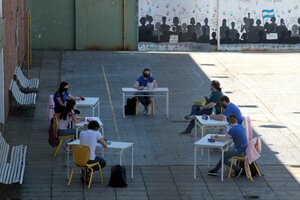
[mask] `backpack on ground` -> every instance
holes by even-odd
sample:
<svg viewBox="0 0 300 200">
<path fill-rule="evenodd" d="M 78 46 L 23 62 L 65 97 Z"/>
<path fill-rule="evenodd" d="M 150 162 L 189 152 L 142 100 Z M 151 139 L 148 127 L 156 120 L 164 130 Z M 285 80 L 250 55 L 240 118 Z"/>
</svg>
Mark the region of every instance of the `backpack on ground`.
<svg viewBox="0 0 300 200">
<path fill-rule="evenodd" d="M 128 97 L 127 102 L 125 106 L 125 114 L 128 115 L 135 115 L 136 113 L 136 99 L 134 96 L 133 98 L 129 98 Z"/>
<path fill-rule="evenodd" d="M 254 164 L 255 163 L 252 163 L 248 166 L 250 167 L 251 175 L 251 176 L 255 176 L 258 175 L 258 172 Z M 246 177 L 245 165 L 244 167 L 244 162 L 241 162 L 237 165 L 242 168 L 243 168 L 243 170 L 241 174 L 241 175 L 245 175 Z"/>
<path fill-rule="evenodd" d="M 127 187 L 126 169 L 124 166 L 118 165 L 116 165 L 111 167 L 111 173 L 109 182 L 108 186 L 115 187 Z"/>
<path fill-rule="evenodd" d="M 58 146 L 59 142 L 59 140 L 57 136 L 57 129 L 58 121 L 57 116 L 54 115 L 51 120 L 50 123 L 48 131 L 48 141 L 51 146 L 54 147 Z"/>
</svg>

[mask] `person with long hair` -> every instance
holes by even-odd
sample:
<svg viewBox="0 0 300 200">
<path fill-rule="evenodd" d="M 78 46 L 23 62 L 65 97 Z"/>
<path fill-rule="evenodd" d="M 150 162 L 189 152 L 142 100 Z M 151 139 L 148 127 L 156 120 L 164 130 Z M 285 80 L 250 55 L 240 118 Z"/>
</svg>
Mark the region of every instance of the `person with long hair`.
<svg viewBox="0 0 300 200">
<path fill-rule="evenodd" d="M 209 97 L 204 97 L 206 101 L 205 105 L 198 105 L 196 104 L 192 106 L 191 112 L 190 114 L 185 116 L 186 121 L 187 120 L 191 120 L 187 128 L 182 132 L 179 134 L 191 134 L 192 129 L 194 128 L 195 124 L 196 115 L 200 115 L 204 114 L 208 115 L 212 114 L 212 111 L 214 107 L 216 111 L 217 112 L 213 114 L 219 114 L 221 113 L 220 98 L 223 96 L 221 86 L 220 88 L 220 84 L 217 80 L 213 80 L 211 83 L 211 88 L 210 86 L 211 92 L 211 93 Z"/>
<path fill-rule="evenodd" d="M 59 116 L 58 127 L 58 134 L 59 136 L 74 135 L 75 137 L 76 133 L 76 130 L 72 128 L 70 128 L 70 124 L 72 120 L 75 123 L 79 123 L 80 121 L 84 121 L 84 118 L 82 118 L 76 117 L 75 109 L 76 101 L 71 99 L 72 100 L 67 100 L 66 106 Z"/>
<path fill-rule="evenodd" d="M 63 81 L 62 81 L 58 89 L 55 93 L 53 97 L 54 102 L 55 104 L 54 109 L 55 113 L 61 113 L 64 109 L 66 106 L 66 102 L 68 99 L 79 100 L 84 100 L 84 98 L 82 97 L 75 97 L 71 95 L 68 91 L 69 85 L 67 82 Z"/>
</svg>

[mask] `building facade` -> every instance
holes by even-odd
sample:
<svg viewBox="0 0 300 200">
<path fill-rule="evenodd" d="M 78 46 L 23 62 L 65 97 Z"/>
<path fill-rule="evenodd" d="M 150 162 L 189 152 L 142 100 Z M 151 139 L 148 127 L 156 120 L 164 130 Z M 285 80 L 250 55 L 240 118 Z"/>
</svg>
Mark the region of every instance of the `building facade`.
<svg viewBox="0 0 300 200">
<path fill-rule="evenodd" d="M 3 130 L 9 111 L 10 106 L 9 89 L 10 83 L 13 78 L 13 74 L 16 66 L 18 65 L 22 65 L 25 57 L 26 47 L 26 13 L 25 0 L 12 0 L 6 1 L 0 0 L 1 8 L 1 12 L 0 30 L 1 28 L 0 35 L 1 44 L 0 49 L 0 85 L 1 89 L 0 96 L 0 130 Z"/>
<path fill-rule="evenodd" d="M 101 0 L 66 0 L 62 1 L 56 0 L 48 1 L 44 4 L 40 4 L 38 0 L 31 0 L 29 5 L 32 9 L 33 15 L 33 49 L 61 49 L 84 50 L 105 50 L 176 51 L 204 51 L 227 50 L 233 51 L 250 50 L 298 50 L 300 46 L 300 0 Z"/>
</svg>

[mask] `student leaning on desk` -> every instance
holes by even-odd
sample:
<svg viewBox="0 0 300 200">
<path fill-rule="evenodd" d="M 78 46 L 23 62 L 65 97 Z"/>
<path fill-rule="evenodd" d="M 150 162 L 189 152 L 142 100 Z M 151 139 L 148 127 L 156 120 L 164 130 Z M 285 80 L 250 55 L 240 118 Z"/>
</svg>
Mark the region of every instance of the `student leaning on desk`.
<svg viewBox="0 0 300 200">
<path fill-rule="evenodd" d="M 219 136 L 217 135 L 212 137 L 211 140 L 214 141 L 220 141 L 222 142 L 231 139 L 233 140 L 234 146 L 226 152 L 224 154 L 224 162 L 227 166 L 231 166 L 229 161 L 231 157 L 236 156 L 245 156 L 245 152 L 248 144 L 247 145 L 247 140 L 245 130 L 243 126 L 239 124 L 238 123 L 237 117 L 234 115 L 229 115 L 227 119 L 229 124 L 231 127 L 228 132 L 228 133 L 223 136 Z M 216 166 L 212 169 L 208 171 L 208 174 L 213 176 L 217 176 L 218 172 L 222 165 L 222 159 L 220 159 Z M 241 175 L 243 169 L 235 165 L 234 164 L 232 168 L 235 170 L 236 177 Z"/>
<path fill-rule="evenodd" d="M 79 137 L 80 143 L 81 145 L 85 145 L 89 146 L 90 150 L 90 155 L 89 160 L 86 164 L 91 164 L 99 162 L 102 170 L 106 165 L 106 161 L 101 157 L 96 156 L 96 149 L 97 143 L 99 143 L 105 148 L 109 147 L 107 143 L 102 135 L 99 130 L 100 126 L 98 122 L 96 121 L 90 121 L 87 127 L 89 129 L 82 131 L 81 132 Z M 81 174 L 81 180 L 84 180 L 85 177 L 87 183 L 88 183 L 90 179 L 91 171 L 82 171 Z M 93 167 L 93 171 L 95 171 L 99 170 L 99 167 L 100 166 L 96 165 Z"/>
</svg>

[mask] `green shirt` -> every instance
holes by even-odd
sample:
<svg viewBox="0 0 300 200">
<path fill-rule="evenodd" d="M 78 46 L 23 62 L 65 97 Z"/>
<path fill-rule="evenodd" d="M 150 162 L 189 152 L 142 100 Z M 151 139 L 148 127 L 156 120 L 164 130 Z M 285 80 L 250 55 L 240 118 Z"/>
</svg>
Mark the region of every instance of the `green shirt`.
<svg viewBox="0 0 300 200">
<path fill-rule="evenodd" d="M 215 105 L 216 110 L 216 114 L 220 114 L 221 112 L 221 110 L 220 99 L 223 95 L 221 91 L 213 91 L 210 95 L 209 99 L 206 101 L 206 105 L 212 102 L 216 103 L 216 107 Z M 213 109 L 210 109 L 210 113 L 212 110 Z"/>
</svg>

